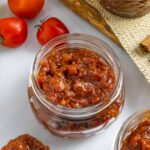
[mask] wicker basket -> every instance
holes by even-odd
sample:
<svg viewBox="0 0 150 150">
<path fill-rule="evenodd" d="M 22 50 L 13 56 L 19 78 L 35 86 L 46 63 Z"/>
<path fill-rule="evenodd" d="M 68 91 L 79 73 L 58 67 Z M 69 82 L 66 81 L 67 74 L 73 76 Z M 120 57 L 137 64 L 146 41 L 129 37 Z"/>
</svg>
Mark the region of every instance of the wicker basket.
<svg viewBox="0 0 150 150">
<path fill-rule="evenodd" d="M 121 16 L 128 17 L 139 17 L 144 15 L 148 13 L 149 11 L 150 13 L 150 0 L 101 0 L 102 5 L 108 10 L 111 12 Z"/>
</svg>

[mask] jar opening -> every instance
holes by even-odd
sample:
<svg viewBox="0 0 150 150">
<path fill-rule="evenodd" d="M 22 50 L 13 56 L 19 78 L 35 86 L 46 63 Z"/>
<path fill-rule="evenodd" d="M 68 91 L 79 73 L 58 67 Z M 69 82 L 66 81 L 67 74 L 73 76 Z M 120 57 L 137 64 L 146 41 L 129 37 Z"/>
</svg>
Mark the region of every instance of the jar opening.
<svg viewBox="0 0 150 150">
<path fill-rule="evenodd" d="M 66 117 L 77 118 L 81 118 L 94 115 L 95 114 L 101 111 L 111 104 L 118 96 L 121 90 L 123 79 L 122 71 L 121 71 L 119 62 L 116 56 L 113 52 L 113 51 L 109 46 L 99 39 L 93 36 L 91 36 L 84 34 L 67 34 L 58 37 L 52 40 L 42 48 L 41 48 L 37 54 L 33 63 L 31 75 L 33 75 L 31 77 L 33 89 L 41 103 L 53 112 L 62 116 Z M 83 48 L 95 51 L 97 53 L 104 58 L 113 69 L 115 73 L 116 77 L 116 81 L 115 86 L 113 91 L 107 98 L 103 99 L 98 103 L 94 105 L 88 107 L 80 108 L 69 108 L 58 105 L 56 105 L 48 101 L 46 96 L 42 91 L 39 86 L 37 82 L 36 77 L 39 67 L 39 63 L 41 59 L 45 57 L 51 50 L 55 49 L 60 50 L 64 48 Z"/>
</svg>

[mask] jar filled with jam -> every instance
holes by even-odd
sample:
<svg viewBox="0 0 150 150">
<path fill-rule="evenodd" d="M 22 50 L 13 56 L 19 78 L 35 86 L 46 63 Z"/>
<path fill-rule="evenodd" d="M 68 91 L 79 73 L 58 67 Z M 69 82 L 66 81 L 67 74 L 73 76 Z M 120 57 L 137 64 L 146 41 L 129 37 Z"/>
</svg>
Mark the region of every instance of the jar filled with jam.
<svg viewBox="0 0 150 150">
<path fill-rule="evenodd" d="M 148 13 L 149 11 L 150 13 L 150 0 L 101 0 L 101 3 L 104 7 L 105 8 L 111 12 L 120 16 L 127 17 L 139 17 L 144 15 Z"/>
<path fill-rule="evenodd" d="M 124 89 L 123 74 L 118 60 L 112 49 L 102 41 L 96 37 L 82 34 L 68 34 L 56 38 L 52 40 L 38 52 L 33 63 L 28 89 L 29 101 L 36 117 L 44 126 L 47 129 L 52 133 L 59 136 L 70 138 L 86 137 L 94 134 L 109 126 L 117 117 L 122 109 L 124 101 Z"/>
<path fill-rule="evenodd" d="M 119 132 L 116 140 L 114 150 L 150 150 L 150 110 L 146 110 L 148 111 L 140 112 L 139 114 L 139 112 L 134 114 L 124 123 Z"/>
</svg>

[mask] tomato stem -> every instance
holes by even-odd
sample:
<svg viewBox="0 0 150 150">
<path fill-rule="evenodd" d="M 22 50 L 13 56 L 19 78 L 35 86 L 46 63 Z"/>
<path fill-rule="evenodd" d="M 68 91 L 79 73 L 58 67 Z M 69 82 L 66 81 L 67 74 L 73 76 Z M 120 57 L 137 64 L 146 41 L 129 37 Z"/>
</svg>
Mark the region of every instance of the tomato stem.
<svg viewBox="0 0 150 150">
<path fill-rule="evenodd" d="M 40 22 L 41 24 L 46 20 L 48 20 L 46 19 L 50 16 L 46 16 L 45 18 L 40 20 Z M 41 26 L 41 25 L 38 24 L 39 25 L 35 25 L 34 28 L 36 29 L 37 28 L 39 30 Z"/>
<path fill-rule="evenodd" d="M 40 29 L 40 26 L 42 25 L 35 25 L 34 28 L 37 29 L 35 28 Z"/>
<path fill-rule="evenodd" d="M 4 38 L 1 34 L 0 36 L 0 43 L 3 43 L 4 39 Z"/>
<path fill-rule="evenodd" d="M 46 19 L 50 16 L 47 16 L 39 21 L 42 23 L 46 20 L 48 20 Z"/>
</svg>

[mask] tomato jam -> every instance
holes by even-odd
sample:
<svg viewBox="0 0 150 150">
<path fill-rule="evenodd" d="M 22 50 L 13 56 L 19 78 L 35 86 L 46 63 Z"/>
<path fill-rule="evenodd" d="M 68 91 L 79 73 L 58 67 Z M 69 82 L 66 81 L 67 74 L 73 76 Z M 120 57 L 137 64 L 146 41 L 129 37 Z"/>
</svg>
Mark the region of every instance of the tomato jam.
<svg viewBox="0 0 150 150">
<path fill-rule="evenodd" d="M 53 50 L 51 51 L 46 58 L 40 61 L 39 68 L 40 68 L 37 76 L 37 80 L 42 90 L 46 95 L 49 101 L 57 105 L 61 105 L 65 107 L 74 108 L 79 108 L 86 107 L 97 104 L 102 100 L 106 98 L 111 94 L 114 89 L 115 85 L 115 74 L 112 69 L 110 65 L 102 58 L 99 55 L 92 51 L 84 49 L 64 49 L 59 51 Z"/>
<path fill-rule="evenodd" d="M 38 121 L 47 129 L 52 133 L 59 136 L 70 138 L 86 137 L 94 134 L 104 129 L 117 118 L 122 109 L 124 101 L 124 89 L 123 74 L 121 70 L 119 62 L 112 49 L 106 44 L 99 39 L 92 36 L 77 34 L 67 34 L 59 37 L 50 42 L 50 43 L 40 50 L 35 59 L 31 72 L 31 77 L 29 81 L 28 90 L 29 100 L 32 109 Z"/>
<path fill-rule="evenodd" d="M 22 135 L 18 137 L 17 138 L 10 141 L 9 142 L 8 144 L 4 146 L 1 150 L 50 150 L 48 146 L 45 146 L 39 141 L 33 137 L 27 134 L 23 134 L 25 135 Z"/>
<path fill-rule="evenodd" d="M 121 150 L 150 150 L 150 120 L 147 120 L 143 121 L 137 125 L 139 126 L 136 127 L 136 129 L 130 131 L 129 135 L 126 138 L 122 145 L 122 146 Z"/>
</svg>

